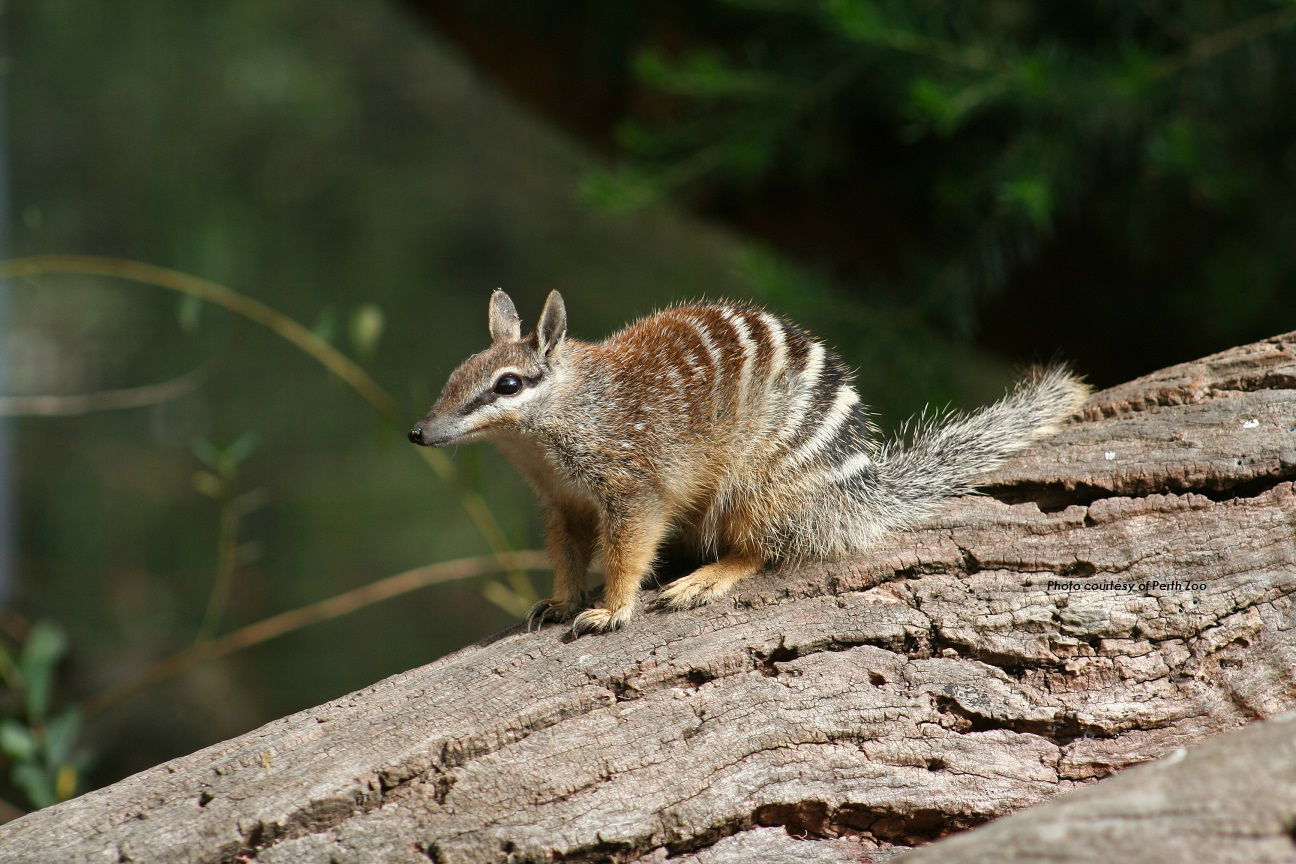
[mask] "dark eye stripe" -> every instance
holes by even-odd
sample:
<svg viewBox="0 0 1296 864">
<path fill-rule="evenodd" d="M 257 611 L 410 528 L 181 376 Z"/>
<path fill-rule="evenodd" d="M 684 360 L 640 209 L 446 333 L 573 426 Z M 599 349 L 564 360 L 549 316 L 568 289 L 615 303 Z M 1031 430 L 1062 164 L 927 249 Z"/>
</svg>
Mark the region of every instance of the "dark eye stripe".
<svg viewBox="0 0 1296 864">
<path fill-rule="evenodd" d="M 498 375 L 493 381 L 490 387 L 475 397 L 459 411 L 460 417 L 469 415 L 478 409 L 492 403 L 497 400 L 504 397 L 494 391 L 494 382 L 498 381 Z M 509 373 L 517 376 L 523 384 L 524 388 L 532 387 L 539 382 L 544 379 L 545 375 L 543 371 L 534 376 L 527 376 L 515 373 Z"/>
</svg>

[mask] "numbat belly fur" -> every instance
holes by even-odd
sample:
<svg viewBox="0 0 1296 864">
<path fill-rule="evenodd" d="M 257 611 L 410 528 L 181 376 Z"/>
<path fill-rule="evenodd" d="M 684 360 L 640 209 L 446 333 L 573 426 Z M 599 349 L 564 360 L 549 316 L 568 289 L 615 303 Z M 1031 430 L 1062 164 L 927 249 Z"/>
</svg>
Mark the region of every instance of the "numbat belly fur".
<svg viewBox="0 0 1296 864">
<path fill-rule="evenodd" d="M 568 338 L 566 309 L 559 293 L 550 293 L 534 333 L 524 335 L 513 301 L 497 289 L 489 301 L 490 348 L 467 359 L 451 376 L 437 402 L 408 437 L 425 447 L 488 439 L 496 444 L 531 483 L 545 513 L 548 548 L 555 574 L 554 597 L 537 605 L 528 622 L 572 618 L 576 632 L 617 628 L 634 614 L 642 582 L 667 535 L 679 533 L 713 562 L 666 586 L 661 595 L 670 606 L 687 607 L 715 599 L 769 563 L 840 558 L 863 552 L 887 531 L 916 524 L 931 514 L 944 498 L 971 490 L 974 478 L 1030 442 L 1053 432 L 1086 399 L 1087 387 L 1063 368 L 1045 369 L 1022 382 L 1001 401 L 970 415 L 950 415 L 916 425 L 905 442 L 881 442 L 843 361 L 796 325 L 759 308 L 743 304 L 680 305 L 646 317 L 597 344 Z M 606 558 L 603 606 L 580 611 L 585 573 L 596 549 Z"/>
</svg>

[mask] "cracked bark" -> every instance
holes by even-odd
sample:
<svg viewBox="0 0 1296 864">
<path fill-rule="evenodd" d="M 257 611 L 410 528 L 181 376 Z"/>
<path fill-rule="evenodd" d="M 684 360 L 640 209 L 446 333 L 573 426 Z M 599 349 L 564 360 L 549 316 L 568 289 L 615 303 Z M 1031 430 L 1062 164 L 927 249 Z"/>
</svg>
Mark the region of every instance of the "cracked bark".
<svg viewBox="0 0 1296 864">
<path fill-rule="evenodd" d="M 1023 864 L 1042 861 L 1096 864 L 1153 860 L 1163 864 L 1196 864 L 1203 861 L 1237 864 L 1286 864 L 1296 861 L 1296 711 L 1218 737 L 1187 750 L 1179 750 L 1158 761 L 1129 771 L 971 832 L 942 841 L 895 860 L 897 864 Z"/>
<path fill-rule="evenodd" d="M 620 633 L 568 640 L 558 627 L 534 635 L 511 631 L 425 666 L 0 827 L 0 861 L 365 862 L 802 862 L 878 860 L 1018 810 L 1211 736 L 1296 707 L 1296 336 L 1295 332 L 1159 372 L 1094 396 L 1082 419 L 986 478 L 988 495 L 957 499 L 927 528 L 891 537 L 866 559 L 764 574 L 744 584 L 731 600 L 686 613 L 647 612 Z M 1211 856 L 1212 842 L 1233 830 L 1227 820 L 1193 834 L 1197 861 L 1242 860 Z M 968 842 L 1012 820 L 949 841 Z M 1199 802 L 1214 794 L 1208 783 L 1194 787 Z"/>
</svg>

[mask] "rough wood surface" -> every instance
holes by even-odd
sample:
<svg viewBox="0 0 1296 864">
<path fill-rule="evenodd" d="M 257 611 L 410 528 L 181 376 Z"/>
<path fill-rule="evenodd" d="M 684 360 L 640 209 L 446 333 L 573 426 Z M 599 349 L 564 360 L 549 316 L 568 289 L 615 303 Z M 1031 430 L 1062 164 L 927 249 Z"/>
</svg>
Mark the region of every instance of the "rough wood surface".
<svg viewBox="0 0 1296 864">
<path fill-rule="evenodd" d="M 1296 860 L 1296 712 L 1217 737 L 1185 751 L 1180 749 L 1153 764 L 1134 767 L 1121 774 L 967 833 L 952 837 L 894 860 L 896 864 L 1021 864 L 1046 861 L 1055 864 L 1116 864 L 1154 861 L 1158 864 L 1293 864 Z"/>
<path fill-rule="evenodd" d="M 1210 736 L 1296 707 L 1296 337 L 1293 333 L 1157 373 L 1095 396 L 1085 418 L 988 477 L 990 495 L 955 500 L 933 526 L 893 537 L 866 560 L 760 575 L 726 601 L 691 613 L 644 613 L 622 632 L 570 640 L 554 626 L 538 634 L 510 633 L 1 827 L 0 861 L 363 862 L 797 862 L 876 860 L 1024 807 Z"/>
</svg>

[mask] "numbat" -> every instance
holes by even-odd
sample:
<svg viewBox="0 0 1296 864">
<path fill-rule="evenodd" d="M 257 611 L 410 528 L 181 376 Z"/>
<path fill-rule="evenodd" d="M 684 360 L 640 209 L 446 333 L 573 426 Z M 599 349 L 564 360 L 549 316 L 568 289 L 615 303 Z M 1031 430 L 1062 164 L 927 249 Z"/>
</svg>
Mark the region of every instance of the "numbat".
<svg viewBox="0 0 1296 864">
<path fill-rule="evenodd" d="M 554 596 L 533 608 L 527 622 L 573 618 L 575 632 L 613 630 L 632 618 L 641 585 L 667 535 L 678 533 L 712 562 L 666 586 L 661 597 L 672 607 L 686 607 L 716 599 L 769 563 L 849 557 L 865 550 L 886 532 L 923 521 L 946 497 L 971 490 L 974 478 L 1030 442 L 1053 432 L 1086 398 L 1088 387 L 1061 367 L 1037 372 L 997 403 L 970 415 L 952 415 L 917 424 L 903 441 L 882 442 L 853 385 L 853 374 L 833 352 L 793 323 L 758 308 L 743 304 L 680 305 L 646 317 L 597 344 L 568 338 L 565 304 L 557 291 L 549 294 L 535 332 L 525 336 L 512 299 L 497 289 L 489 299 L 490 348 L 467 359 L 450 377 L 435 405 L 408 436 L 416 445 L 439 446 L 478 440 L 492 440 L 528 479 L 543 508 L 555 581 Z M 585 572 L 597 548 L 606 558 L 603 606 L 581 610 Z"/>
</svg>

